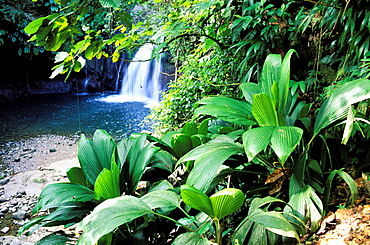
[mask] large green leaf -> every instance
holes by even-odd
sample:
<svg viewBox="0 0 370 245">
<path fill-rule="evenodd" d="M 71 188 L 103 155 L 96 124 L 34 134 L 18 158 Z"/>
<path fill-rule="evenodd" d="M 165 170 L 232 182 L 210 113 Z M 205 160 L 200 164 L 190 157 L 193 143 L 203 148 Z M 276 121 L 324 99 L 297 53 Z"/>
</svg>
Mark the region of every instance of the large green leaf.
<svg viewBox="0 0 370 245">
<path fill-rule="evenodd" d="M 83 221 L 79 223 L 77 229 L 84 230 L 77 244 L 84 245 L 88 245 L 95 244 L 99 239 L 99 238 L 112 231 L 116 228 L 139 217 L 153 212 L 148 205 L 138 198 L 131 196 L 124 196 L 106 200 L 96 207 L 90 215 L 86 217 Z"/>
<path fill-rule="evenodd" d="M 157 191 L 152 191 L 141 197 L 140 199 L 144 202 L 152 209 L 160 208 L 165 207 L 171 207 L 175 208 L 176 207 L 180 207 L 180 198 L 175 192 L 166 190 L 155 190 Z"/>
<path fill-rule="evenodd" d="M 38 212 L 46 206 L 50 205 L 64 203 L 62 202 L 77 201 L 83 202 L 86 201 L 90 201 L 94 199 L 94 192 L 86 187 L 78 184 L 70 183 L 55 183 L 47 185 L 41 193 L 38 201 L 33 210 L 33 213 Z"/>
<path fill-rule="evenodd" d="M 211 202 L 214 217 L 215 217 L 220 220 L 221 219 L 226 216 L 236 211 L 243 205 L 244 201 L 244 195 L 242 191 L 238 189 L 232 188 L 226 188 L 214 194 L 209 198 Z"/>
<path fill-rule="evenodd" d="M 272 99 L 275 109 L 278 98 L 278 93 L 277 95 L 278 90 L 273 91 L 272 87 L 273 87 L 274 82 L 276 84 L 279 79 L 281 63 L 282 62 L 281 55 L 275 54 L 272 54 L 268 55 L 264 63 L 261 76 L 258 82 L 258 84 L 260 88 L 261 93 L 267 94 Z"/>
<path fill-rule="evenodd" d="M 275 212 L 269 212 L 261 209 L 262 207 L 275 202 L 280 202 L 285 203 L 282 200 L 268 196 L 264 198 L 254 198 L 251 203 L 248 213 L 248 216 L 239 224 L 230 240 L 232 244 L 267 244 L 265 245 L 273 244 L 277 244 L 279 237 L 277 234 L 286 236 L 285 235 L 298 238 L 298 235 L 295 231 L 294 227 L 289 223 L 281 213 Z"/>
<path fill-rule="evenodd" d="M 87 179 L 93 186 L 97 177 L 102 170 L 103 168 L 101 165 L 94 149 L 93 143 L 91 139 L 86 139 L 85 135 L 82 134 L 79 140 L 78 145 L 78 157 L 81 167 L 84 172 Z"/>
<path fill-rule="evenodd" d="M 252 104 L 253 95 L 256 94 L 260 94 L 261 92 L 259 85 L 255 83 L 242 83 L 240 86 L 240 88 L 242 91 L 244 97 L 246 101 Z"/>
<path fill-rule="evenodd" d="M 97 178 L 94 187 L 95 199 L 99 200 L 102 198 L 106 200 L 112 198 L 114 198 L 120 196 L 120 184 L 119 182 L 120 172 L 117 165 L 114 163 L 111 164 L 113 165 L 111 169 L 112 170 L 104 169 L 102 171 Z"/>
<path fill-rule="evenodd" d="M 209 97 L 201 100 L 196 103 L 202 105 L 194 111 L 194 116 L 203 115 L 209 115 L 221 119 L 225 121 L 242 125 L 255 125 L 256 123 L 253 117 L 251 104 L 246 102 L 241 101 L 226 97 Z"/>
<path fill-rule="evenodd" d="M 208 190 L 208 188 L 223 162 L 227 160 L 232 155 L 245 152 L 241 144 L 233 142 L 233 140 L 227 136 L 219 136 L 205 144 L 198 147 L 194 149 L 181 158 L 178 163 L 195 160 L 193 169 L 191 171 L 186 182 L 186 184 L 193 186 L 198 189 L 204 192 Z"/>
<path fill-rule="evenodd" d="M 171 144 L 173 151 L 174 149 L 175 156 L 178 160 L 180 158 L 192 149 L 192 142 L 191 137 L 187 135 L 182 133 L 180 133 L 172 135 Z"/>
<path fill-rule="evenodd" d="M 121 2 L 121 0 L 99 0 L 102 6 L 108 8 L 118 8 L 120 6 Z"/>
<path fill-rule="evenodd" d="M 292 54 L 297 51 L 290 49 L 285 55 L 285 56 L 282 62 L 278 81 L 277 85 L 278 87 L 277 108 L 276 106 L 279 115 L 283 117 L 283 114 L 286 109 L 289 93 L 290 75 L 290 61 Z"/>
<path fill-rule="evenodd" d="M 280 160 L 283 165 L 287 159 L 296 147 L 302 138 L 303 130 L 297 127 L 287 126 L 282 126 L 280 127 L 276 127 L 272 135 L 271 140 L 271 147 L 274 151 Z"/>
<path fill-rule="evenodd" d="M 269 144 L 270 144 L 272 135 L 276 127 L 272 127 L 266 126 L 265 127 L 261 127 L 255 128 L 248 130 L 242 135 L 243 145 L 249 161 L 252 161 L 255 156 L 262 151 L 266 149 Z"/>
<path fill-rule="evenodd" d="M 273 211 L 266 211 L 268 212 L 258 209 L 248 218 L 252 221 L 264 227 L 268 230 L 277 234 L 284 236 L 296 238 L 298 240 L 299 240 L 299 236 L 292 224 L 284 217 L 281 213 Z"/>
<path fill-rule="evenodd" d="M 287 206 L 285 207 L 284 212 L 293 214 L 300 219 L 308 223 L 308 221 L 313 232 L 315 230 L 319 227 L 319 223 L 322 217 L 323 205 L 320 198 L 316 194 L 314 190 L 310 186 L 306 185 L 300 191 L 295 193 L 291 196 Z M 287 216 L 288 220 L 291 220 L 297 224 L 301 223 L 294 218 Z M 308 217 L 309 221 L 307 219 Z"/>
<path fill-rule="evenodd" d="M 64 245 L 69 243 L 66 243 L 71 241 L 71 239 L 65 236 L 56 234 L 50 234 L 44 237 L 35 244 L 36 245 L 51 245 L 49 244 L 58 245 Z"/>
<path fill-rule="evenodd" d="M 73 183 L 79 184 L 84 186 L 88 187 L 87 185 L 88 183 L 86 178 L 81 168 L 77 167 L 71 167 L 67 172 L 67 176 L 70 182 Z"/>
<path fill-rule="evenodd" d="M 348 114 L 348 110 L 350 109 L 350 105 L 361 101 L 370 98 L 370 80 L 366 79 L 358 79 L 353 81 L 348 82 L 340 86 L 333 91 L 329 98 L 325 100 L 320 108 L 318 115 L 317 115 L 314 127 L 314 136 L 318 135 L 321 130 L 338 120 L 344 119 Z"/>
<path fill-rule="evenodd" d="M 215 244 L 211 242 L 206 238 L 202 237 L 202 236 L 195 232 L 188 232 L 186 233 L 180 234 L 174 241 L 172 244 L 175 245 L 182 245 L 186 244 L 199 245 L 208 245 Z"/>
<path fill-rule="evenodd" d="M 111 161 L 112 155 L 116 147 L 116 145 L 113 139 L 105 130 L 97 129 L 94 133 L 93 138 L 94 150 L 95 148 L 96 155 L 99 160 L 100 163 L 103 168 L 110 169 L 111 165 Z"/>
<path fill-rule="evenodd" d="M 253 95 L 252 111 L 253 115 L 258 123 L 259 126 L 278 126 L 279 124 L 278 116 L 276 110 L 276 108 L 273 101 L 269 95 L 263 93 L 261 94 L 257 94 Z"/>
<path fill-rule="evenodd" d="M 182 185 L 181 188 L 181 193 L 182 199 L 186 205 L 187 205 L 198 210 L 203 212 L 212 217 L 214 216 L 214 214 L 211 202 L 208 196 L 203 192 L 191 186 L 187 185 Z"/>
</svg>

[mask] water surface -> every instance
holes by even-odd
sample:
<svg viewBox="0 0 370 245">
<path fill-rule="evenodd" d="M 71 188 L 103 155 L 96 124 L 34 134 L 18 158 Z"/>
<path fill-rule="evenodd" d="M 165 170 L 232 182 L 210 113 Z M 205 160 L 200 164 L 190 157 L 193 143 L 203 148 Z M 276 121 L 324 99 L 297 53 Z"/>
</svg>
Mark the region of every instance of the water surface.
<svg viewBox="0 0 370 245">
<path fill-rule="evenodd" d="M 104 100 L 105 97 L 111 96 L 111 94 L 44 94 L 40 95 L 32 95 L 27 98 L 8 102 L 0 103 L 0 121 L 1 125 L 0 138 L 0 146 L 4 143 L 37 136 L 39 135 L 52 134 L 69 136 L 83 133 L 90 138 L 96 129 L 104 129 L 117 140 L 126 137 L 135 132 L 139 132 L 144 129 L 150 129 L 149 125 L 142 125 L 144 118 L 149 115 L 150 109 L 146 107 L 145 103 L 139 102 L 133 102 L 111 103 Z"/>
</svg>

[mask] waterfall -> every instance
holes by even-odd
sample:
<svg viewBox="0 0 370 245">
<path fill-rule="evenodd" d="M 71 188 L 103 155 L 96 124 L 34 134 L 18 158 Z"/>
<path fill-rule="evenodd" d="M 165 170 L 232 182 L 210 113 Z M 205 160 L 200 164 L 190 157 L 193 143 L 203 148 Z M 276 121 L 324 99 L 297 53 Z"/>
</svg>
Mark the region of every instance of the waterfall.
<svg viewBox="0 0 370 245">
<path fill-rule="evenodd" d="M 155 60 L 151 60 L 153 45 L 149 44 L 145 44 L 145 45 L 141 47 L 135 55 L 132 62 L 128 66 L 123 72 L 122 86 L 120 94 L 128 98 L 136 101 L 147 100 L 157 100 L 158 102 L 159 81 L 160 63 Z"/>
<path fill-rule="evenodd" d="M 151 44 L 145 44 L 139 49 L 133 58 L 129 65 L 122 69 L 119 69 L 118 78 L 122 80 L 121 84 L 122 84 L 119 95 L 114 95 L 104 98 L 105 101 L 110 102 L 139 101 L 154 104 L 158 103 L 160 99 L 159 93 L 162 88 L 160 78 L 161 62 L 156 60 L 151 60 L 153 50 L 154 46 Z"/>
</svg>

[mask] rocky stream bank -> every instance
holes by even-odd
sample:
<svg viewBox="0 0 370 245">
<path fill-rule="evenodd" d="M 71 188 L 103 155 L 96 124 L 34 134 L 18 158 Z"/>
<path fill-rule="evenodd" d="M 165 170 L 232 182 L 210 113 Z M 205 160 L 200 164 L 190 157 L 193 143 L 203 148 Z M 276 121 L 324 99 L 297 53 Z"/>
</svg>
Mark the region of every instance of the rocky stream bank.
<svg viewBox="0 0 370 245">
<path fill-rule="evenodd" d="M 35 243 L 42 237 L 51 232 L 55 231 L 59 228 L 43 228 L 36 231 L 30 236 L 23 236 L 17 237 L 17 233 L 20 227 L 28 221 L 31 217 L 31 211 L 37 201 L 37 198 L 46 185 L 53 182 L 66 180 L 66 171 L 71 167 L 78 166 L 77 153 L 77 136 L 73 136 L 43 135 L 45 136 L 36 137 L 15 142 L 11 142 L 1 145 L 0 155 L 1 159 L 0 202 L 0 245 L 30 245 Z"/>
</svg>

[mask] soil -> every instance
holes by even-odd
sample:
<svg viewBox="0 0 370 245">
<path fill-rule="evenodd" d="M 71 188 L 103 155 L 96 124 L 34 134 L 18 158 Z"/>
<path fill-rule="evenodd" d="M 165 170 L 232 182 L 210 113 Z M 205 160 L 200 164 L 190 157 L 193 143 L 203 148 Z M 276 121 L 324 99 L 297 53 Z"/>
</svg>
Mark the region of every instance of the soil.
<svg viewBox="0 0 370 245">
<path fill-rule="evenodd" d="M 1 159 L 0 160 L 0 170 L 2 175 L 1 177 L 6 177 L 15 174 L 39 169 L 52 163 L 58 161 L 72 159 L 77 157 L 77 145 L 78 137 L 76 136 L 45 135 L 40 136 L 13 142 L 9 142 L 1 145 L 0 152 Z"/>
</svg>

